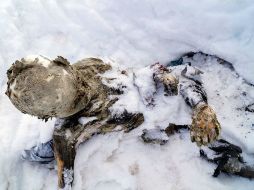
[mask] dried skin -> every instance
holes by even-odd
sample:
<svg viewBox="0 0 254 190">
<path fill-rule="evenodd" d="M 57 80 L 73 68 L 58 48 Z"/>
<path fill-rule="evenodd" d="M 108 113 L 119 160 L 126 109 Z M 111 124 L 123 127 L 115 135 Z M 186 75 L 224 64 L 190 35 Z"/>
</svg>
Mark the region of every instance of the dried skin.
<svg viewBox="0 0 254 190">
<path fill-rule="evenodd" d="M 57 162 L 57 166 L 58 180 L 58 187 L 64 187 L 63 173 L 64 169 L 64 163 L 59 157 L 58 155 L 56 158 Z"/>
<path fill-rule="evenodd" d="M 157 87 L 158 85 L 162 84 L 164 87 L 165 96 L 166 95 L 173 96 L 178 94 L 178 85 L 179 81 L 171 72 L 171 71 L 164 66 L 158 63 L 155 64 L 150 67 L 154 70 L 154 74 L 153 77 Z"/>
<path fill-rule="evenodd" d="M 217 139 L 220 133 L 221 128 L 220 124 L 217 119 L 216 115 L 214 111 L 210 106 L 206 104 L 201 104 L 203 105 L 198 105 L 194 110 L 193 118 L 190 131 L 192 143 L 194 141 L 199 145 L 197 146 L 206 145 L 212 142 Z"/>
</svg>

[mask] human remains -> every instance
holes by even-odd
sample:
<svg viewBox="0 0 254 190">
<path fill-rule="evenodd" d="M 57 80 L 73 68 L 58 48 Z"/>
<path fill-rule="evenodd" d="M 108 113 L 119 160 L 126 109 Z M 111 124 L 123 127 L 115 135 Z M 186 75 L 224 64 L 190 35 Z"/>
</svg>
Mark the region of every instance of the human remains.
<svg viewBox="0 0 254 190">
<path fill-rule="evenodd" d="M 92 58 L 84 59 L 72 65 L 64 58 L 60 56 L 53 60 L 51 60 L 43 56 L 32 56 L 16 61 L 7 72 L 8 78 L 7 89 L 6 94 L 17 109 L 24 113 L 32 115 L 46 120 L 52 117 L 57 118 L 53 135 L 53 141 L 40 145 L 24 152 L 23 158 L 27 160 L 43 163 L 48 163 L 56 158 L 58 169 L 58 182 L 59 188 L 71 187 L 72 181 L 65 178 L 66 174 L 71 175 L 73 180 L 73 169 L 77 146 L 81 143 L 87 140 L 96 134 L 103 134 L 109 132 L 122 130 L 128 132 L 136 128 L 144 122 L 144 117 L 142 113 L 131 113 L 125 110 L 120 114 L 114 114 L 110 112 L 110 107 L 116 102 L 123 92 L 121 86 L 117 89 L 109 86 L 102 81 L 111 79 L 102 77 L 103 73 L 112 69 L 110 64 L 106 64 L 101 60 L 97 58 Z M 190 129 L 191 140 L 199 145 L 206 145 L 212 142 L 218 138 L 221 128 L 214 111 L 208 104 L 207 100 L 207 96 L 202 86 L 202 82 L 200 78 L 202 71 L 189 65 L 184 68 L 179 76 L 175 76 L 169 67 L 157 63 L 145 68 L 153 73 L 152 78 L 154 85 L 151 90 L 144 89 L 138 80 L 135 80 L 136 89 L 139 93 L 145 105 L 152 108 L 155 105 L 154 100 L 154 95 L 158 89 L 164 89 L 165 96 L 175 96 L 179 94 L 183 97 L 185 101 L 193 110 L 193 118 Z M 92 120 L 85 124 L 81 124 L 78 120 L 82 117 L 96 117 L 96 119 Z M 129 74 L 124 71 L 121 74 Z M 134 73 L 138 76 L 138 72 Z"/>
</svg>

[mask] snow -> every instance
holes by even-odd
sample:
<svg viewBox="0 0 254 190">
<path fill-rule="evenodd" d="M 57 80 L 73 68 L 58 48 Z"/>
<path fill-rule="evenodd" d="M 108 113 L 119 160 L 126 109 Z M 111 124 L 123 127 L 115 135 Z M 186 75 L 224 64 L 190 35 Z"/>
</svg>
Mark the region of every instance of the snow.
<svg viewBox="0 0 254 190">
<path fill-rule="evenodd" d="M 143 103 L 148 106 L 153 104 L 153 100 L 154 94 L 156 91 L 155 85 L 153 79 L 153 71 L 149 66 L 138 70 L 138 71 L 135 72 L 134 78 L 134 82 L 135 84 L 138 88 L 138 90 L 141 95 Z M 147 82 L 144 82 L 145 81 Z"/>
<path fill-rule="evenodd" d="M 86 117 L 82 117 L 80 118 L 79 119 L 79 123 L 83 125 L 85 125 L 87 123 L 96 119 L 96 117 L 88 117 L 90 118 Z"/>
<path fill-rule="evenodd" d="M 103 0 L 99 1 L 89 0 L 61 1 L 8 0 L 0 2 L 0 37 L 0 86 L 1 90 L 0 101 L 0 189 L 20 190 L 45 189 L 57 189 L 57 172 L 41 166 L 21 161 L 20 155 L 23 150 L 50 139 L 53 130 L 54 119 L 45 123 L 33 117 L 19 113 L 4 94 L 6 87 L 6 71 L 15 60 L 30 54 L 36 55 L 41 54 L 53 59 L 58 55 L 62 55 L 73 63 L 80 59 L 91 56 L 100 57 L 118 68 L 106 74 L 112 77 L 118 76 L 117 83 L 126 84 L 125 94 L 121 98 L 112 108 L 112 112 L 119 112 L 125 108 L 133 112 L 142 111 L 145 117 L 145 123 L 137 129 L 127 134 L 121 132 L 95 136 L 78 148 L 74 169 L 75 179 L 73 189 L 104 190 L 166 189 L 179 190 L 223 189 L 227 190 L 242 189 L 246 190 L 253 189 L 254 181 L 232 176 L 221 175 L 218 179 L 211 177 L 214 166 L 199 158 L 199 148 L 191 142 L 188 133 L 177 134 L 169 138 L 168 143 L 164 146 L 144 144 L 139 137 L 144 129 L 152 129 L 156 127 L 166 127 L 168 123 L 187 124 L 191 123 L 191 111 L 185 104 L 180 96 L 166 97 L 160 92 L 155 95 L 155 105 L 152 109 L 145 106 L 134 83 L 134 72 L 137 76 L 136 81 L 146 86 L 153 88 L 150 79 L 145 79 L 146 74 L 137 75 L 141 69 L 156 62 L 167 63 L 182 54 L 191 51 L 201 51 L 218 56 L 232 63 L 241 77 L 234 74 L 231 70 L 220 65 L 212 57 L 205 61 L 202 56 L 198 55 L 191 62 L 205 73 L 202 76 L 209 103 L 214 109 L 222 126 L 222 136 L 242 147 L 244 152 L 244 156 L 250 164 L 254 164 L 253 157 L 254 149 L 253 114 L 237 109 L 253 103 L 254 97 L 254 89 L 245 83 L 242 78 L 254 83 L 253 25 L 254 3 L 250 0 L 216 0 L 212 1 L 186 0 L 177 1 L 171 0 L 145 0 L 141 1 L 133 0 L 125 1 Z M 121 70 L 127 70 L 128 76 L 120 74 Z"/>
<path fill-rule="evenodd" d="M 25 63 L 26 63 L 28 64 L 37 60 L 37 63 L 41 65 L 42 65 L 42 66 L 47 68 L 50 64 L 50 60 L 44 56 L 40 55 L 39 56 L 37 55 L 30 55 L 28 56 L 27 56 L 23 59 L 25 59 Z"/>
<path fill-rule="evenodd" d="M 63 175 L 64 177 L 63 176 L 64 180 L 65 185 L 66 184 L 64 188 L 61 190 L 71 190 L 71 184 L 73 180 L 73 173 L 74 173 L 73 169 L 64 169 Z"/>
</svg>

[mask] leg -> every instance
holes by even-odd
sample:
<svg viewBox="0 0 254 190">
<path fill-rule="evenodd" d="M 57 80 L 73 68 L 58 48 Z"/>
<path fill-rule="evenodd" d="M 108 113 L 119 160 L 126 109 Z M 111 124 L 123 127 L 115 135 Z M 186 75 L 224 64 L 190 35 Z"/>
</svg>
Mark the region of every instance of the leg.
<svg viewBox="0 0 254 190">
<path fill-rule="evenodd" d="M 77 124 L 76 122 L 75 126 L 71 121 L 66 122 L 68 123 L 64 122 L 60 127 L 55 128 L 54 135 L 53 133 L 54 152 L 57 163 L 58 171 L 58 187 L 62 189 L 71 189 L 71 186 L 74 179 L 74 172 L 73 172 L 76 153 L 76 147 L 81 143 L 89 139 L 91 136 L 100 132 L 101 123 L 98 121 L 92 121 L 83 126 L 81 124 Z M 70 126 L 72 127 L 67 127 Z"/>
<path fill-rule="evenodd" d="M 75 134 L 83 129 L 82 125 L 78 123 L 78 121 L 76 117 L 71 117 L 73 118 L 60 119 L 56 122 L 55 127 L 55 129 L 53 135 L 53 140 L 54 152 L 55 158 L 57 162 L 58 174 L 58 186 L 59 188 L 69 190 L 71 187 L 74 178 L 73 174 L 75 155 L 76 157 L 76 151 L 75 146 L 77 141 L 73 137 Z"/>
<path fill-rule="evenodd" d="M 54 133 L 53 137 L 54 147 L 54 152 L 57 163 L 58 173 L 58 187 L 61 188 L 66 188 L 66 186 L 70 188 L 72 184 L 73 180 L 73 174 L 75 155 L 76 155 L 75 144 L 73 141 L 69 141 L 65 139 L 65 135 L 67 134 L 63 133 L 68 131 L 66 130 L 61 131 L 56 130 Z"/>
<path fill-rule="evenodd" d="M 121 117 L 114 117 L 108 120 L 95 120 L 91 121 L 84 125 L 79 124 L 75 119 L 70 119 L 66 120 L 59 125 L 61 126 L 56 127 L 53 135 L 54 151 L 55 157 L 57 162 L 58 170 L 58 184 L 59 188 L 65 188 L 67 189 L 71 187 L 74 177 L 73 175 L 74 163 L 76 152 L 76 148 L 82 143 L 90 139 L 93 135 L 98 134 L 103 134 L 108 132 L 112 132 L 117 125 L 122 125 L 122 130 L 128 132 L 133 129 L 140 125 L 144 120 L 143 115 L 139 113 L 133 114 L 125 112 Z"/>
</svg>

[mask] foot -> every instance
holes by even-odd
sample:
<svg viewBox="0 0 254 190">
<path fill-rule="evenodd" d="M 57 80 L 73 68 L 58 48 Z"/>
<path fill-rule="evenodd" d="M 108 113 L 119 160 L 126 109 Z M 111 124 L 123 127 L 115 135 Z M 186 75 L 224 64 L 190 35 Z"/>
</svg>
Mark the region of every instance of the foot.
<svg viewBox="0 0 254 190">
<path fill-rule="evenodd" d="M 51 140 L 45 143 L 40 144 L 37 146 L 32 147 L 30 150 L 24 150 L 22 153 L 21 157 L 24 161 L 25 160 L 33 162 L 37 162 L 41 164 L 47 164 L 53 161 L 54 161 L 55 157 L 54 159 L 53 145 L 53 141 Z"/>
</svg>

